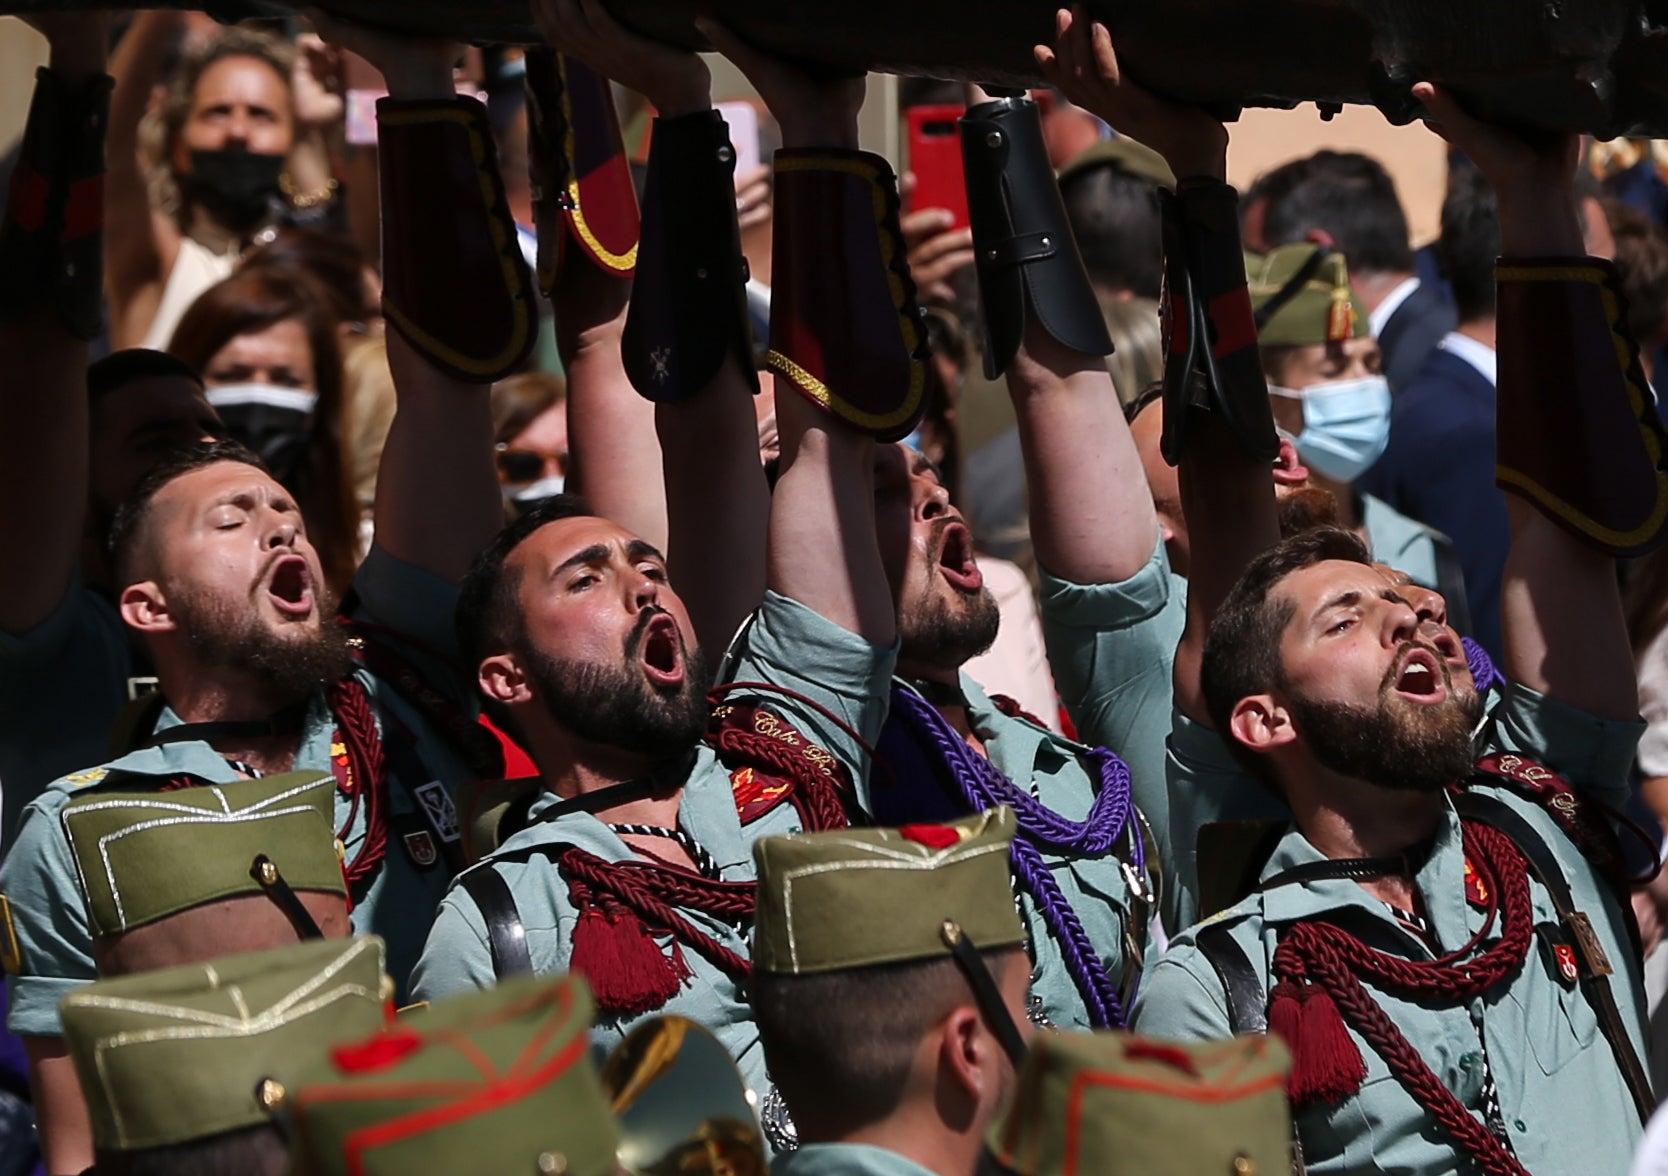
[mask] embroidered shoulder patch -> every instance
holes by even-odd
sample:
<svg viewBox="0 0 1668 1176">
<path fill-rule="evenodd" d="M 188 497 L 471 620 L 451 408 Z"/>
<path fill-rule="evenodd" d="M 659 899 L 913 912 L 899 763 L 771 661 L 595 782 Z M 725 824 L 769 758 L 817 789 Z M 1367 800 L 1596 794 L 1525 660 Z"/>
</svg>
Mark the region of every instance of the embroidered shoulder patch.
<svg viewBox="0 0 1668 1176">
<path fill-rule="evenodd" d="M 80 789 L 97 783 L 103 780 L 110 770 L 106 765 L 69 775 L 64 778 L 65 783 L 72 789 Z"/>
<path fill-rule="evenodd" d="M 13 920 L 11 904 L 5 895 L 0 894 L 0 970 L 10 974 L 21 974 L 23 966 L 21 948 Z"/>
<path fill-rule="evenodd" d="M 1233 906 L 1218 912 L 1196 923 L 1194 929 L 1200 929 L 1214 925 L 1233 919 L 1245 917 L 1251 914 L 1251 911 L 1241 906 Z"/>
<path fill-rule="evenodd" d="M 848 770 L 832 753 L 808 739 L 787 722 L 769 711 L 744 705 L 727 704 L 714 709 L 706 738 L 728 768 L 738 815 L 743 826 L 758 820 L 789 799 L 797 786 L 796 773 L 811 781 L 825 779 L 843 795 L 852 791 Z"/>
</svg>

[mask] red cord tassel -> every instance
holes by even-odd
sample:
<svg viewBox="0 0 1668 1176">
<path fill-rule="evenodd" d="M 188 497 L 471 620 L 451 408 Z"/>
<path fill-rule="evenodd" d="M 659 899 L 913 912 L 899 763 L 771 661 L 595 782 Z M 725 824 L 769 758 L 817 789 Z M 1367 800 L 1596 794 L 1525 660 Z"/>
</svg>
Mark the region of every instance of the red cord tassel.
<svg viewBox="0 0 1668 1176">
<path fill-rule="evenodd" d="M 583 974 L 592 990 L 599 1011 L 610 1014 L 635 1015 L 659 1009 L 672 999 L 692 974 L 676 943 L 668 956 L 638 916 L 618 903 L 587 906 L 581 913 L 574 932 L 571 968 Z"/>
<path fill-rule="evenodd" d="M 1294 1108 L 1300 1109 L 1317 1102 L 1335 1104 L 1357 1093 L 1366 1075 L 1365 1064 L 1330 994 L 1322 986 L 1283 980 L 1274 988 L 1269 1013 L 1269 1030 L 1283 1039 L 1294 1057 L 1287 1089 Z"/>
</svg>

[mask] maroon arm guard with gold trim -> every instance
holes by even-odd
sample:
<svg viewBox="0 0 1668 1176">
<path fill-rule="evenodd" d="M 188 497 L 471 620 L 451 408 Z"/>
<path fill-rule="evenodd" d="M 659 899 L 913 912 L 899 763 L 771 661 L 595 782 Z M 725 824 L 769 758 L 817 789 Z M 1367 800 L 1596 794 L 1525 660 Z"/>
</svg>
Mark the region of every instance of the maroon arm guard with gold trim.
<svg viewBox="0 0 1668 1176">
<path fill-rule="evenodd" d="M 530 165 L 538 243 L 538 277 L 541 290 L 548 296 L 571 247 L 609 274 L 630 278 L 636 266 L 640 228 L 638 204 L 609 81 L 576 60 L 543 46 L 526 50 L 526 89 L 528 98 Z"/>
<path fill-rule="evenodd" d="M 49 69 L 41 68 L 11 181 L 4 219 L 0 223 L 0 322 L 14 321 L 46 299 L 64 328 L 77 339 L 93 340 L 103 328 L 102 264 L 104 211 L 105 139 L 113 79 L 101 75 L 74 91 Z"/>
<path fill-rule="evenodd" d="M 775 216 L 770 348 L 765 364 L 796 391 L 849 424 L 882 440 L 902 439 L 917 425 L 925 406 L 925 369 L 928 347 L 900 228 L 896 178 L 883 158 L 866 152 L 840 149 L 782 149 L 775 156 Z"/>
<path fill-rule="evenodd" d="M 1625 305 L 1614 266 L 1607 260 L 1588 258 L 1501 259 L 1497 267 L 1499 371 L 1496 480 L 1501 489 L 1523 497 L 1547 517 L 1597 549 L 1621 558 L 1642 554 L 1660 544 L 1668 518 L 1668 475 L 1664 469 L 1668 440 L 1640 364 L 1637 345 L 1625 332 Z"/>
<path fill-rule="evenodd" d="M 531 274 L 520 253 L 484 105 L 471 97 L 446 100 L 401 101 L 385 98 L 378 102 L 380 181 L 383 207 L 384 311 L 389 323 L 430 363 L 460 380 L 486 384 L 512 373 L 525 359 L 535 343 L 537 320 Z"/>
</svg>

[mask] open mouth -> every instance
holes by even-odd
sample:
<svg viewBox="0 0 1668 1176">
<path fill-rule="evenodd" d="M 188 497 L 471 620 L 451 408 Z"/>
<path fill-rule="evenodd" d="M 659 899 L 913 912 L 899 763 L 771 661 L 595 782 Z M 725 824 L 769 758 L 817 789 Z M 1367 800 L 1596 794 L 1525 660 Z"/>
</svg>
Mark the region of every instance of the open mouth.
<svg viewBox="0 0 1668 1176">
<path fill-rule="evenodd" d="M 974 593 L 983 588 L 983 577 L 975 561 L 971 534 L 965 525 L 959 522 L 952 522 L 945 527 L 940 536 L 938 566 L 945 579 L 954 587 L 963 592 Z"/>
<path fill-rule="evenodd" d="M 1414 647 L 1403 660 L 1394 680 L 1394 691 L 1419 705 L 1439 703 L 1447 698 L 1446 676 L 1441 662 L 1434 653 L 1423 647 Z"/>
<path fill-rule="evenodd" d="M 681 634 L 674 619 L 667 613 L 661 612 L 650 621 L 640 642 L 640 658 L 644 673 L 652 684 L 662 689 L 676 689 L 683 685 L 686 673 Z"/>
<path fill-rule="evenodd" d="M 290 616 L 301 617 L 312 615 L 314 609 L 314 597 L 311 573 L 305 559 L 296 555 L 288 555 L 277 558 L 267 578 L 267 595 L 279 612 Z"/>
</svg>

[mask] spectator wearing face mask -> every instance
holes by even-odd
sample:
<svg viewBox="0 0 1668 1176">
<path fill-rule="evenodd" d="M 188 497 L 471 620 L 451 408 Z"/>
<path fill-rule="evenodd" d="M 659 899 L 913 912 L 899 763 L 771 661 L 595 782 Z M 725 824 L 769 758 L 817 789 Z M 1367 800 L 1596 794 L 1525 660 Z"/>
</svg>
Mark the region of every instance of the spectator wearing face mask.
<svg viewBox="0 0 1668 1176">
<path fill-rule="evenodd" d="M 1276 426 L 1291 439 L 1314 487 L 1332 494 L 1338 523 L 1365 539 L 1375 559 L 1442 593 L 1450 601 L 1463 600 L 1463 583 L 1450 542 L 1434 530 L 1405 516 L 1357 487 L 1354 482 L 1381 457 L 1389 440 L 1392 401 L 1378 343 L 1371 337 L 1364 305 L 1352 290 L 1346 258 L 1338 251 L 1309 243 L 1277 247 L 1264 256 L 1247 255 L 1247 268 L 1262 361 Z"/>
<path fill-rule="evenodd" d="M 169 351 L 202 373 L 207 398 L 224 423 L 227 434 L 257 452 L 277 480 L 297 498 L 309 538 L 319 550 L 326 579 L 338 594 L 349 585 L 358 562 L 357 522 L 342 449 L 342 363 L 333 319 L 321 288 L 303 273 L 272 266 L 248 268 L 208 289 L 185 313 L 169 345 Z"/>
<path fill-rule="evenodd" d="M 114 54 L 110 70 L 118 80 L 112 99 L 106 203 L 108 256 L 106 271 L 115 345 L 164 348 L 183 312 L 203 290 L 231 273 L 239 255 L 265 230 L 280 223 L 322 223 L 330 218 L 339 186 L 331 172 L 329 137 L 344 108 L 333 83 L 334 55 L 315 37 L 305 38 L 300 48 L 257 30 L 231 27 L 187 47 L 170 77 L 163 67 L 182 29 L 181 13 L 140 13 Z"/>
</svg>

